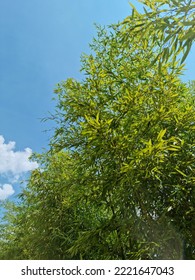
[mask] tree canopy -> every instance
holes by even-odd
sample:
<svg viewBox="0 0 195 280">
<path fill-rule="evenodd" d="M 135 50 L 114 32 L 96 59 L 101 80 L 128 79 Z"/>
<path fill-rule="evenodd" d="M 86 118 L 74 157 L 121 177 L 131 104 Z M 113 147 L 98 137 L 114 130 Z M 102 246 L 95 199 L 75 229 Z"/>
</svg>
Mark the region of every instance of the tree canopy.
<svg viewBox="0 0 195 280">
<path fill-rule="evenodd" d="M 81 56 L 83 79 L 81 82 L 71 78 L 58 84 L 55 90 L 57 105 L 55 113 L 51 117 L 55 122 L 55 131 L 50 143 L 50 150 L 42 155 L 34 155 L 40 167 L 31 173 L 27 186 L 22 190 L 18 203 L 7 203 L 7 212 L 0 229 L 0 259 L 182 259 L 195 259 L 195 106 L 195 89 L 194 82 L 187 84 L 181 81 L 180 75 L 184 72 L 179 51 L 184 50 L 183 62 L 188 53 L 189 45 L 194 35 L 194 26 L 192 22 L 194 4 L 189 1 L 189 6 L 184 8 L 184 1 L 154 1 L 141 1 L 153 10 L 140 14 L 134 9 L 131 15 L 122 22 L 106 28 L 97 27 L 97 36 L 91 44 L 91 54 Z M 165 46 L 170 41 L 171 50 Z M 159 10 L 165 4 L 167 10 Z M 179 11 L 184 11 L 181 19 Z M 158 24 L 159 30 L 154 31 Z"/>
<path fill-rule="evenodd" d="M 145 14 L 140 14 L 132 4 L 130 4 L 133 8 L 131 16 L 127 17 L 124 21 L 125 26 L 130 22 L 129 32 L 137 34 L 137 32 L 141 32 L 143 36 L 148 36 L 152 37 L 152 40 L 156 40 L 157 37 L 160 37 L 160 42 L 161 48 L 157 54 L 157 58 L 161 61 L 170 59 L 173 59 L 181 53 L 184 53 L 181 57 L 181 63 L 183 63 L 188 55 L 195 38 L 195 2 L 191 0 L 161 0 L 157 1 L 151 0 L 137 0 L 144 5 Z M 132 27 L 132 20 L 134 21 Z"/>
</svg>

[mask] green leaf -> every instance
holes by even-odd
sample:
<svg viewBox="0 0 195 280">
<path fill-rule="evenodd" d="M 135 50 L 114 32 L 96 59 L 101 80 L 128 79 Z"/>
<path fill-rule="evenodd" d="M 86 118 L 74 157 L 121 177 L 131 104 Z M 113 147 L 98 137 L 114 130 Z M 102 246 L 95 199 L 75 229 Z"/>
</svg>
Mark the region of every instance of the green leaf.
<svg viewBox="0 0 195 280">
<path fill-rule="evenodd" d="M 175 168 L 176 171 L 182 175 L 182 176 L 187 177 L 187 175 L 182 172 L 182 171 L 177 168 Z"/>
<path fill-rule="evenodd" d="M 158 135 L 157 137 L 157 141 L 161 141 L 166 132 L 166 128 L 162 130 L 161 130 Z"/>
<path fill-rule="evenodd" d="M 185 61 L 191 49 L 192 44 L 190 41 L 187 45 L 187 48 L 181 60 L 181 64 Z"/>
</svg>

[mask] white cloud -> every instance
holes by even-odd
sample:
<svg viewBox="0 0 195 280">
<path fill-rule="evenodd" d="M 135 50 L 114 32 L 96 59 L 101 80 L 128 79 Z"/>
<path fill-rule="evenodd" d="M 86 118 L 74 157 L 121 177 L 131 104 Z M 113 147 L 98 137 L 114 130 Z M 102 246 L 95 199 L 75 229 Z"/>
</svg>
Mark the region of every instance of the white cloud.
<svg viewBox="0 0 195 280">
<path fill-rule="evenodd" d="M 12 186 L 13 185 L 7 184 L 3 184 L 5 185 L 0 185 L 0 200 L 4 200 L 6 199 L 13 194 L 14 194 L 15 191 L 14 190 Z"/>
<path fill-rule="evenodd" d="M 32 150 L 29 148 L 27 148 L 23 151 L 14 151 L 15 147 L 15 142 L 11 141 L 7 144 L 5 142 L 4 138 L 0 134 L 0 174 L 3 174 L 11 172 L 13 175 L 17 175 L 26 172 L 30 171 L 38 167 L 38 163 L 29 160 L 29 158 L 32 154 Z"/>
<path fill-rule="evenodd" d="M 32 150 L 29 148 L 27 148 L 22 151 L 15 151 L 15 147 L 16 143 L 12 141 L 5 143 L 4 137 L 0 134 L 0 177 L 4 178 L 7 182 L 11 184 L 6 184 L 3 181 L 3 184 L 0 184 L 0 200 L 3 200 L 7 198 L 14 193 L 14 190 L 12 184 L 17 183 L 21 177 L 25 175 L 26 172 L 31 171 L 38 167 L 38 163 L 34 161 L 30 161 L 29 158 L 32 154 Z"/>
</svg>

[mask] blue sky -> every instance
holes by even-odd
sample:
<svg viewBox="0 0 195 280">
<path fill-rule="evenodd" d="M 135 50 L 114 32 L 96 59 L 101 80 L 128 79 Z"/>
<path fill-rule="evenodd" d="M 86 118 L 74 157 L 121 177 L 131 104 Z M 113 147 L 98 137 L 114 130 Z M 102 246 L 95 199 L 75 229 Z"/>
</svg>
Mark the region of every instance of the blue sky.
<svg viewBox="0 0 195 280">
<path fill-rule="evenodd" d="M 89 44 L 96 33 L 94 23 L 105 25 L 118 22 L 130 14 L 131 10 L 127 0 L 32 0 L 0 0 L 0 121 L 0 146 L 2 153 L 0 156 L 0 196 L 1 198 L 3 186 L 11 194 L 10 186 L 16 187 L 17 178 L 21 177 L 23 173 L 31 170 L 37 165 L 30 164 L 27 157 L 32 151 L 41 152 L 43 148 L 47 147 L 49 137 L 49 133 L 42 132 L 53 125 L 49 123 L 42 123 L 40 120 L 48 115 L 49 111 L 54 111 L 55 104 L 52 100 L 54 87 L 57 83 L 70 77 L 81 78 L 80 67 L 80 56 L 83 52 L 89 53 Z M 194 47 L 187 61 L 187 70 L 184 79 L 194 79 L 195 62 L 195 49 Z M 23 163 L 23 172 L 21 168 L 21 160 Z M 6 159 L 7 165 L 7 170 L 4 165 Z M 137 1 L 130 1 L 135 4 Z"/>
</svg>

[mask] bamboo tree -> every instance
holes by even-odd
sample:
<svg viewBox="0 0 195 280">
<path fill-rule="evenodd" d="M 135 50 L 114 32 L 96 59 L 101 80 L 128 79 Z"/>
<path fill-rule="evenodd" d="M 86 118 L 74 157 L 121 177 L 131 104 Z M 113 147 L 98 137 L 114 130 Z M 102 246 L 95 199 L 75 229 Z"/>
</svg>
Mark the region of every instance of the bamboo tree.
<svg viewBox="0 0 195 280">
<path fill-rule="evenodd" d="M 133 14 L 121 23 L 105 28 L 97 27 L 97 36 L 91 44 L 91 54 L 82 56 L 81 60 L 84 77 L 82 81 L 68 79 L 58 84 L 55 90 L 57 101 L 56 111 L 52 118 L 56 122 L 54 134 L 50 143 L 50 152 L 35 156 L 41 167 L 33 172 L 26 188 L 22 191 L 20 204 L 8 209 L 9 218 L 1 229 L 2 258 L 55 259 L 177 259 L 182 258 L 195 259 L 195 232 L 194 228 L 195 200 L 195 158 L 195 129 L 194 84 L 187 85 L 180 81 L 180 76 L 183 72 L 183 65 L 180 65 L 179 51 L 183 49 L 185 58 L 185 45 L 179 43 L 189 29 L 185 22 L 190 22 L 193 14 L 193 4 L 189 3 L 189 10 L 181 24 L 188 28 L 177 31 L 178 44 L 173 38 L 165 33 L 179 23 L 180 18 L 179 9 L 185 11 L 182 0 L 176 7 L 177 1 L 170 1 L 170 14 L 175 13 L 174 21 L 167 19 L 168 29 L 163 24 L 163 12 L 167 16 L 168 6 L 166 11 L 159 10 L 166 1 L 143 1 L 153 11 L 140 14 L 133 8 Z M 166 49 L 166 43 L 170 43 L 171 49 Z M 158 24 L 160 30 L 154 31 Z"/>
</svg>

